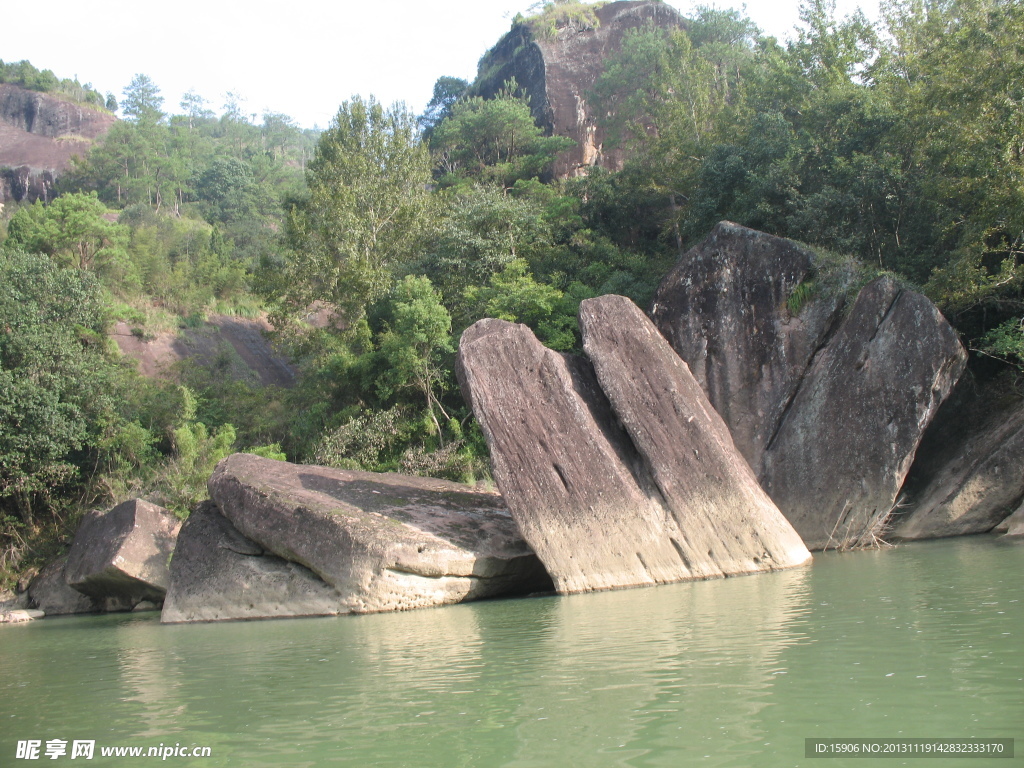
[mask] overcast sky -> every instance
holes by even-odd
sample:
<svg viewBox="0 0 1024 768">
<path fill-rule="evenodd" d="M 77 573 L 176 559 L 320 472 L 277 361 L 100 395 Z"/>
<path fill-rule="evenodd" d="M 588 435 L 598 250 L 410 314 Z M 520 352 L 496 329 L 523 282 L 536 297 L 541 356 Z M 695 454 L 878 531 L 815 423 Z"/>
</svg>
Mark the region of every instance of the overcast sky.
<svg viewBox="0 0 1024 768">
<path fill-rule="evenodd" d="M 52 69 L 59 78 L 74 77 L 120 99 L 122 90 L 137 72 L 147 74 L 162 90 L 165 112 L 180 113 L 181 94 L 193 89 L 219 114 L 229 91 L 241 96 L 247 112 L 260 118 L 265 111 L 284 112 L 304 127 L 327 126 L 341 102 L 354 94 L 373 95 L 386 104 L 401 100 L 417 113 L 423 110 L 437 78 L 446 74 L 472 80 L 479 57 L 507 31 L 516 12 L 527 11 L 535 0 L 373 0 L 358 2 L 184 0 L 162 3 L 116 0 L 50 0 L 4 3 L 0 59 L 9 62 L 27 59 L 40 69 Z M 798 21 L 799 0 L 760 0 L 747 6 L 747 14 L 766 32 L 784 40 Z M 837 0 L 840 16 L 858 7 L 858 0 Z M 669 3 L 686 14 L 696 3 L 674 0 Z M 877 12 L 877 0 L 859 3 L 872 18 Z"/>
</svg>

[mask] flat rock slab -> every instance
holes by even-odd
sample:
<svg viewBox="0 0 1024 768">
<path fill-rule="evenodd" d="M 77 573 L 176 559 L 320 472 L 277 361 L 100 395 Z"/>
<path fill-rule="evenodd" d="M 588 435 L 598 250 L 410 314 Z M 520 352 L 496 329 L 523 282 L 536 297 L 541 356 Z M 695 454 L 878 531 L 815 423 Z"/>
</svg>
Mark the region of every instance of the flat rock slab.
<svg viewBox="0 0 1024 768">
<path fill-rule="evenodd" d="M 561 593 L 646 585 L 761 570 L 752 558 L 765 554 L 760 546 L 737 568 L 719 541 L 719 557 L 696 549 L 708 541 L 706 530 L 681 530 L 644 456 L 621 426 L 588 360 L 545 349 L 527 327 L 498 320 L 481 320 L 462 335 L 456 371 L 464 394 L 481 425 L 489 446 L 495 479 L 527 540 L 534 547 Z M 796 537 L 793 541 L 806 560 L 809 556 Z M 794 563 L 777 551 L 780 562 Z"/>
<path fill-rule="evenodd" d="M 169 581 L 168 565 L 181 522 L 168 510 L 140 499 L 135 499 L 121 504 L 107 512 L 91 511 L 83 518 L 69 552 L 65 575 L 68 585 L 94 599 L 122 603 L 120 609 L 129 610 L 137 603 L 146 600 L 159 602 L 163 600 Z"/>
<path fill-rule="evenodd" d="M 208 483 L 210 496 L 226 519 L 244 536 L 272 555 L 307 568 L 339 594 L 333 613 L 360 613 L 408 609 L 548 589 L 552 585 L 540 562 L 519 533 L 500 496 L 446 481 L 419 477 L 342 470 L 280 462 L 245 454 L 236 454 L 221 461 Z"/>
<path fill-rule="evenodd" d="M 775 432 L 810 363 L 836 321 L 843 304 L 840 292 L 821 295 L 793 315 L 786 303 L 796 288 L 814 274 L 816 254 L 793 242 L 729 222 L 719 222 L 705 240 L 686 253 L 657 288 L 650 312 L 652 320 L 690 369 L 713 406 L 728 425 L 737 448 L 756 471 L 760 466 L 762 454 Z"/>
<path fill-rule="evenodd" d="M 760 477 L 764 488 L 812 549 L 839 548 L 870 545 L 886 533 L 887 524 L 926 427 L 964 369 L 967 355 L 950 325 L 928 299 L 883 276 L 864 288 L 836 333 L 814 359 L 764 455 Z"/>
<path fill-rule="evenodd" d="M 16 609 L 10 611 L 0 612 L 0 624 L 5 623 L 23 623 L 42 618 L 46 615 L 44 611 L 31 609 Z"/>
<path fill-rule="evenodd" d="M 171 582 L 161 615 L 161 622 L 170 623 L 331 615 L 344 612 L 344 601 L 338 591 L 304 566 L 272 555 L 237 531 L 212 502 L 205 502 L 192 512 L 180 531 L 171 565 Z"/>
</svg>

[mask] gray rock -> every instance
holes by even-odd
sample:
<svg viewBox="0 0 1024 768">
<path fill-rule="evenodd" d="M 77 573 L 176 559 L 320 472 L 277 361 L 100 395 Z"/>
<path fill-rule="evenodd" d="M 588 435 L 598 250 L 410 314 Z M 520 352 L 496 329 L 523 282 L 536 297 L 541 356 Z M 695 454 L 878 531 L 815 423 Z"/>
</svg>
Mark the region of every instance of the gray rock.
<svg viewBox="0 0 1024 768">
<path fill-rule="evenodd" d="M 545 349 L 527 327 L 498 320 L 481 320 L 462 335 L 456 369 L 463 392 L 481 426 L 489 446 L 495 479 L 527 540 L 534 547 L 561 593 L 651 584 L 724 575 L 722 565 L 733 567 L 721 545 L 717 557 L 694 549 L 710 535 L 705 530 L 681 530 L 643 458 L 617 420 L 588 360 Z M 733 573 L 759 569 L 750 556 Z"/>
<path fill-rule="evenodd" d="M 65 580 L 65 569 L 67 557 L 56 560 L 46 566 L 30 583 L 28 591 L 29 605 L 42 611 L 47 615 L 59 615 L 101 612 L 102 607 L 98 602 L 69 587 Z"/>
<path fill-rule="evenodd" d="M 7 623 L 23 623 L 44 617 L 46 613 L 40 610 L 26 609 L 13 609 L 8 611 L 0 611 L 0 624 Z"/>
<path fill-rule="evenodd" d="M 606 296 L 581 302 L 580 321 L 585 351 L 591 361 L 602 389 L 649 470 L 665 510 L 658 538 L 671 542 L 673 550 L 662 553 L 666 568 L 683 566 L 679 578 L 705 578 L 792 567 L 809 561 L 811 557 L 801 538 L 759 485 L 750 467 L 736 449 L 726 424 L 713 408 L 687 366 L 642 311 L 626 297 Z M 654 552 L 643 551 L 644 560 L 654 560 Z"/>
<path fill-rule="evenodd" d="M 86 514 L 77 530 L 68 558 L 65 576 L 68 585 L 85 595 L 106 602 L 106 610 L 129 610 L 143 599 L 161 603 L 169 583 L 168 563 L 181 522 L 166 509 L 139 499 L 122 503 L 108 512 L 93 511 Z"/>
<path fill-rule="evenodd" d="M 795 315 L 787 309 L 787 301 L 795 289 L 814 274 L 816 255 L 793 242 L 727 222 L 720 222 L 705 240 L 685 254 L 656 290 L 650 314 L 653 321 L 691 370 L 713 406 L 728 425 L 737 448 L 756 471 L 760 467 L 762 455 L 813 358 L 835 324 L 843 304 L 841 291 L 823 291 Z"/>
<path fill-rule="evenodd" d="M 1024 536 L 1024 502 L 1019 508 L 1000 523 L 994 530 L 1009 536 Z"/>
<path fill-rule="evenodd" d="M 171 566 L 171 584 L 163 605 L 161 622 L 171 623 L 325 615 L 333 615 L 343 612 L 344 602 L 341 595 L 308 568 L 272 555 L 237 531 L 212 502 L 205 502 L 193 511 L 181 529 Z"/>
<path fill-rule="evenodd" d="M 309 569 L 338 593 L 335 613 L 361 613 L 425 607 L 550 588 L 550 579 L 523 539 L 498 495 L 437 479 L 296 465 L 238 453 L 220 462 L 208 483 L 211 499 L 240 533 L 268 552 Z"/>
<path fill-rule="evenodd" d="M 762 458 L 761 484 L 812 549 L 870 545 L 883 534 L 924 430 L 964 369 L 966 355 L 953 329 L 925 296 L 901 288 L 889 278 L 878 278 L 863 289 L 833 338 L 816 356 Z"/>
<path fill-rule="evenodd" d="M 917 539 L 981 533 L 991 530 L 1021 504 L 1024 492 L 1024 403 L 999 391 L 998 387 L 981 389 L 966 377 L 964 384 L 943 409 L 923 442 L 906 488 L 907 510 L 894 525 L 893 536 L 903 539 Z"/>
</svg>

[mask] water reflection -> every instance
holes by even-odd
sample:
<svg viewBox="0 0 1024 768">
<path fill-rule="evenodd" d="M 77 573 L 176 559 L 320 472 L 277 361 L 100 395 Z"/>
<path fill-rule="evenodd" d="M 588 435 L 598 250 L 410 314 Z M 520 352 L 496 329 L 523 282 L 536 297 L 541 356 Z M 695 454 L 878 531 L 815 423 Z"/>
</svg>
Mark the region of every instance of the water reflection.
<svg viewBox="0 0 1024 768">
<path fill-rule="evenodd" d="M 1024 550 L 967 540 L 916 544 L 887 551 L 819 555 L 811 568 L 742 578 L 575 596 L 497 601 L 387 615 L 195 625 L 159 625 L 153 617 L 131 616 L 47 620 L 35 626 L 0 629 L 0 755 L 10 754 L 19 738 L 85 738 L 108 744 L 187 743 L 213 747 L 208 766 L 401 765 L 490 766 L 713 766 L 800 765 L 805 737 L 964 736 L 1024 737 L 1024 661 L 1020 653 L 1024 616 L 1019 586 Z"/>
</svg>

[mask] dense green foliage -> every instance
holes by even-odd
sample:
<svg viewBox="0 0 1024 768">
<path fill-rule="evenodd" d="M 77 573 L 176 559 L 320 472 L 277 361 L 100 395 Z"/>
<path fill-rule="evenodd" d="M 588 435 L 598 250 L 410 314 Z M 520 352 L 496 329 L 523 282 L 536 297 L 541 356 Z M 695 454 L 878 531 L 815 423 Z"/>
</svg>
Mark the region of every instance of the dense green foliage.
<svg viewBox="0 0 1024 768">
<path fill-rule="evenodd" d="M 123 120 L 62 181 L 62 194 L 48 205 L 9 206 L 0 267 L 0 507 L 6 566 L 29 554 L 83 508 L 143 493 L 187 515 L 216 459 L 239 446 L 259 446 L 264 454 L 345 467 L 413 472 L 469 481 L 489 478 L 484 440 L 454 385 L 453 358 L 460 332 L 482 316 L 527 323 L 551 348 L 577 350 L 576 314 L 581 299 L 606 293 L 622 293 L 644 306 L 677 257 L 722 218 L 809 243 L 847 277 L 853 259 L 927 290 L 975 351 L 1024 368 L 1024 177 L 1024 6 L 1010 0 L 896 0 L 877 26 L 858 15 L 837 20 L 827 0 L 808 0 L 797 39 L 782 46 L 734 10 L 699 9 L 682 32 L 641 27 L 628 35 L 587 98 L 603 117 L 606 134 L 626 149 L 626 167 L 565 180 L 551 179 L 552 161 L 569 140 L 544 135 L 531 118 L 528 98 L 513 81 L 493 99 L 470 98 L 466 81 L 442 76 L 424 116 L 353 96 L 322 135 L 297 129 L 286 116 L 268 112 L 260 125 L 248 121 L 238 98 L 230 94 L 219 118 L 194 92 L 181 101 L 182 115 L 167 115 L 156 84 L 137 74 L 122 95 Z M 211 361 L 180 366 L 172 381 L 145 381 L 108 349 L 104 334 L 113 320 L 126 320 L 143 337 L 226 312 L 270 315 L 276 343 L 300 372 L 290 390 L 263 387 L 242 375 L 228 350 Z M 540 5 L 530 24 L 536 35 L 595 25 L 594 6 L 568 0 Z M 827 265 L 788 299 L 795 314 L 833 279 Z"/>
<path fill-rule="evenodd" d="M 118 107 L 112 94 L 108 94 L 105 98 L 88 83 L 82 86 L 77 79 L 59 78 L 50 70 L 39 70 L 26 60 L 6 63 L 0 59 L 0 83 L 9 83 L 30 90 L 47 93 L 53 93 L 80 103 L 113 111 Z"/>
</svg>

